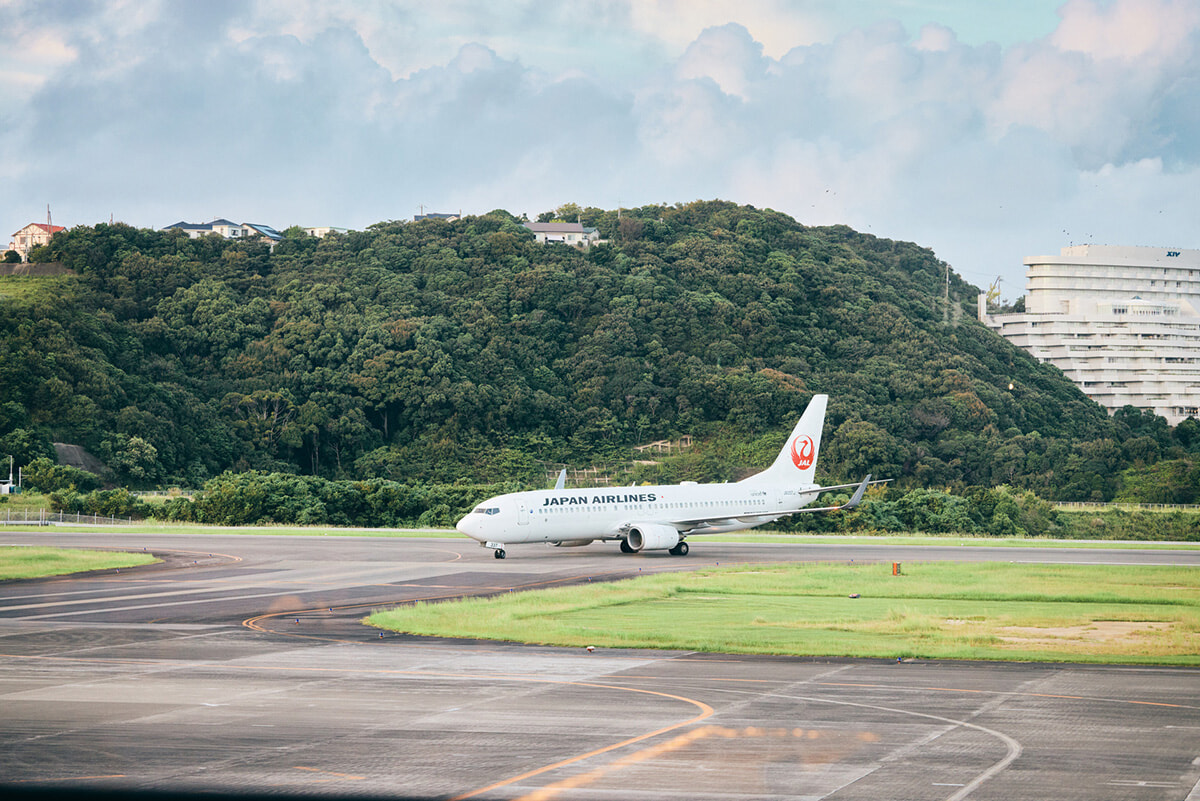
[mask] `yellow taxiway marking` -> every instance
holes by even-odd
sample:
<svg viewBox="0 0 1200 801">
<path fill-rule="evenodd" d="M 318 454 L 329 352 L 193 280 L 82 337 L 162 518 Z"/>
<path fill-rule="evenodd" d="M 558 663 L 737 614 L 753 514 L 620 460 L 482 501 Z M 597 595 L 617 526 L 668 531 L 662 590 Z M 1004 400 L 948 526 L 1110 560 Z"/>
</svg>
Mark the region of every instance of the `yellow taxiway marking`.
<svg viewBox="0 0 1200 801">
<path fill-rule="evenodd" d="M 779 738 L 816 739 L 822 736 L 822 732 L 815 730 L 752 727 L 737 729 L 714 725 L 706 725 L 675 737 L 662 743 L 639 750 L 611 763 L 546 786 L 520 797 L 515 801 L 547 801 L 565 791 L 591 784 L 608 774 L 680 749 L 700 740 L 715 737 L 727 739 L 772 737 Z M 878 736 L 870 732 L 863 732 L 857 737 L 865 742 L 878 741 Z"/>
<path fill-rule="evenodd" d="M 275 618 L 293 618 L 306 615 L 326 613 L 329 609 L 345 610 L 358 608 L 371 609 L 394 608 L 424 602 L 467 597 L 482 590 L 493 591 L 498 588 L 463 587 L 463 592 L 457 592 L 389 602 L 358 602 L 345 605 L 323 606 L 271 612 L 244 619 L 241 625 L 254 631 L 308 639 L 316 639 L 332 642 L 360 643 L 360 641 L 326 636 L 300 633 L 266 628 L 262 622 Z M 510 592 L 580 580 L 581 576 L 568 576 L 560 578 L 534 581 L 506 588 Z M 378 586 L 402 586 L 441 589 L 441 587 L 426 585 L 388 585 Z M 599 574 L 595 577 L 602 579 L 606 574 Z M 618 571 L 611 575 L 622 575 Z"/>
<path fill-rule="evenodd" d="M 607 689 L 615 689 L 648 694 L 686 702 L 692 704 L 701 709 L 701 713 L 693 718 L 640 735 L 582 754 L 553 763 L 454 797 L 450 801 L 458 801 L 507 786 L 550 771 L 576 763 L 589 758 L 614 751 L 702 721 L 716 712 L 712 707 L 700 701 L 676 695 L 653 691 L 607 685 L 578 682 L 566 682 L 571 685 Z M 653 748 L 637 752 L 653 751 Z M 580 774 L 587 777 L 591 774 Z M 596 780 L 591 779 L 584 783 Z"/>
</svg>

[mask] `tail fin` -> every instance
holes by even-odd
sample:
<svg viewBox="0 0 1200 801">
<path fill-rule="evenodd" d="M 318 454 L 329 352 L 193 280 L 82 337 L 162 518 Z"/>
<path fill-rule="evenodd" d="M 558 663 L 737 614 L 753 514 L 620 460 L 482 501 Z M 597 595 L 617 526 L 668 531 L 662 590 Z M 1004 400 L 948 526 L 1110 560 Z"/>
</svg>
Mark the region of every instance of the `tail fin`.
<svg viewBox="0 0 1200 801">
<path fill-rule="evenodd" d="M 747 482 L 765 482 L 785 484 L 814 484 L 816 467 L 828 398 L 824 393 L 813 396 L 802 416 L 772 465 L 767 470 L 743 480 Z"/>
</svg>

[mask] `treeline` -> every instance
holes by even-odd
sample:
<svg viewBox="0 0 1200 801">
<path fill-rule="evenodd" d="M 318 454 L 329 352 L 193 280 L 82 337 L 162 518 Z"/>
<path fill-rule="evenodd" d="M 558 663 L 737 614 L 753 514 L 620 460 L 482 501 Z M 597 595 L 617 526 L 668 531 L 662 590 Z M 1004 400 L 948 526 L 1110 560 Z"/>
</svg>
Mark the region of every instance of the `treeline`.
<svg viewBox="0 0 1200 801">
<path fill-rule="evenodd" d="M 973 488 L 1006 485 L 1052 500 L 1107 500 L 1132 489 L 1122 477 L 1172 460 L 1191 470 L 1200 446 L 1200 424 L 1190 420 L 1173 429 L 1156 416 L 1128 408 L 1111 418 L 1064 377 L 988 331 L 972 315 L 977 292 L 926 249 L 835 227 L 811 228 L 774 211 L 713 201 L 617 211 L 568 207 L 558 212 L 598 227 L 610 243 L 585 250 L 536 244 L 531 233 L 504 210 L 456 221 L 384 222 L 363 231 L 315 239 L 294 228 L 271 250 L 266 244 L 102 224 L 57 233 L 46 252 L 78 277 L 4 279 L 0 287 L 0 456 L 14 454 L 18 466 L 55 457 L 51 442 L 80 444 L 106 464 L 107 485 L 200 487 L 229 472 L 291 475 L 339 481 L 386 480 L 410 486 L 506 483 L 543 487 L 546 463 L 591 464 L 630 461 L 633 445 L 690 434 L 701 444 L 682 462 L 641 467 L 643 481 L 681 473 L 695 480 L 737 479 L 766 465 L 814 392 L 831 395 L 819 470 L 824 481 L 854 480 L 867 472 L 894 479 L 897 488 L 937 487 L 965 497 Z"/>
<path fill-rule="evenodd" d="M 53 510 L 71 513 L 225 525 L 279 525 L 406 528 L 450 526 L 482 499 L 521 488 L 517 483 L 481 485 L 463 481 L 447 485 L 412 485 L 381 479 L 350 481 L 286 474 L 250 472 L 224 475 L 210 481 L 195 498 L 177 497 L 162 503 L 146 503 L 124 488 L 80 493 L 71 486 L 51 492 Z M 1032 493 L 1003 486 L 972 491 L 966 497 L 929 489 L 873 489 L 858 509 L 847 513 L 811 513 L 783 519 L 770 528 L 781 531 L 853 534 L 898 533 L 961 534 L 971 536 L 1097 539 L 1200 541 L 1200 513 L 1104 511 L 1092 512 L 1062 512 Z"/>
<path fill-rule="evenodd" d="M 344 481 L 290 474 L 250 472 L 223 475 L 211 480 L 195 498 L 177 497 L 162 503 L 146 503 L 124 488 L 80 493 L 69 487 L 50 494 L 53 511 L 232 526 L 281 524 L 305 526 L 316 525 L 380 528 L 449 527 L 480 499 L 519 489 L 514 483 L 482 485 L 464 481 L 447 485 L 410 485 L 384 479 Z"/>
</svg>

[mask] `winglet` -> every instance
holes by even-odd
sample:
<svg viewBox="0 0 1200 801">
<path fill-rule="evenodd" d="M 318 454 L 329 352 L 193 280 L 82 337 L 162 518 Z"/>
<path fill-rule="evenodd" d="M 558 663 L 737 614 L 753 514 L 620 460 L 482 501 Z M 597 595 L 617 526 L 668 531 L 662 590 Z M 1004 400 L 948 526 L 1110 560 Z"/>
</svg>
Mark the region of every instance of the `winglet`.
<svg viewBox="0 0 1200 801">
<path fill-rule="evenodd" d="M 850 500 L 840 508 L 845 510 L 852 509 L 856 507 L 860 504 L 866 490 L 870 483 L 871 475 L 867 474 L 862 483 L 857 488 Z"/>
<path fill-rule="evenodd" d="M 555 490 L 561 490 L 565 488 L 566 472 L 566 468 L 563 468 L 560 472 L 556 481 Z"/>
</svg>

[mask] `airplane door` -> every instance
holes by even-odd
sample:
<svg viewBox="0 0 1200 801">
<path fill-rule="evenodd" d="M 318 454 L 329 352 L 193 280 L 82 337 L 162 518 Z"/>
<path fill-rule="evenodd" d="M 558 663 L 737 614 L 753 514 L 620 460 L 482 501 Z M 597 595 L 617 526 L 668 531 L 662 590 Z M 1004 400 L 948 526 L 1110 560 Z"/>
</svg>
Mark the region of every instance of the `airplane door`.
<svg viewBox="0 0 1200 801">
<path fill-rule="evenodd" d="M 519 505 L 517 521 L 519 525 L 529 525 L 529 511 L 525 502 L 520 502 Z"/>
</svg>

